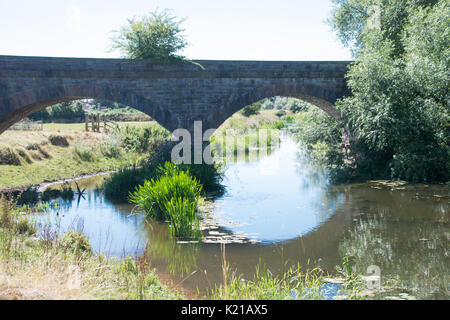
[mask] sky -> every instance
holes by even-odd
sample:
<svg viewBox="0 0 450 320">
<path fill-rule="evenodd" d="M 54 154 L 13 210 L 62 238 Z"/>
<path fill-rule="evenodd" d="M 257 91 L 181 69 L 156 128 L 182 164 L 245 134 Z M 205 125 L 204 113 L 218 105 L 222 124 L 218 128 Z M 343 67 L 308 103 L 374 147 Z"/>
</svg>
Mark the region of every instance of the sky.
<svg viewBox="0 0 450 320">
<path fill-rule="evenodd" d="M 342 46 L 331 29 L 325 22 L 333 5 L 330 0 L 158 0 L 108 0 L 0 0 L 0 55 L 118 58 L 121 52 L 110 52 L 112 30 L 116 30 L 127 23 L 128 18 L 141 15 L 157 9 L 171 9 L 173 15 L 185 19 L 181 26 L 185 29 L 184 34 L 189 44 L 181 54 L 191 59 L 246 60 L 351 60 L 350 51 Z"/>
</svg>

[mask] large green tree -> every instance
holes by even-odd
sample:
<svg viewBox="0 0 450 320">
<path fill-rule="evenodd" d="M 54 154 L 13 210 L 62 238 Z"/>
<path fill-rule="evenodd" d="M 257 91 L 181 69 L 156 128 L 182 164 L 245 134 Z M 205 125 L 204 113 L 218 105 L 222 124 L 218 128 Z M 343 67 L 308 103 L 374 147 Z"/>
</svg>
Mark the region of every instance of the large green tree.
<svg viewBox="0 0 450 320">
<path fill-rule="evenodd" d="M 171 14 L 169 10 L 166 9 L 162 11 L 154 11 L 142 16 L 129 19 L 127 24 L 119 30 L 113 31 L 111 50 L 117 49 L 122 53 L 123 57 L 133 59 L 150 59 L 160 62 L 168 62 L 176 60 L 181 60 L 185 57 L 179 54 L 181 50 L 185 48 L 187 43 L 182 33 L 184 31 L 180 26 L 183 20 Z"/>
<path fill-rule="evenodd" d="M 359 141 L 352 147 L 356 157 L 356 172 L 368 178 L 400 178 L 415 182 L 445 181 L 449 179 L 450 166 L 449 135 L 449 97 L 448 93 L 450 56 L 449 45 L 450 8 L 447 0 L 436 1 L 362 0 L 335 0 L 335 7 L 330 20 L 344 44 L 352 48 L 356 61 L 350 68 L 348 75 L 348 82 L 353 95 L 339 102 L 338 106 L 352 131 L 357 134 Z"/>
</svg>

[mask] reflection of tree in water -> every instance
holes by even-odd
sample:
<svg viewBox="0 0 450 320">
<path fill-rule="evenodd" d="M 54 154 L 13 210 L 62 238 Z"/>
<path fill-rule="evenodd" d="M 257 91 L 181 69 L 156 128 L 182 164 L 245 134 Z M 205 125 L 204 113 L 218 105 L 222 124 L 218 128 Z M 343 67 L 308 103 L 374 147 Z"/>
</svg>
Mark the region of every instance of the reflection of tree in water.
<svg viewBox="0 0 450 320">
<path fill-rule="evenodd" d="M 318 214 L 321 221 L 326 220 L 344 201 L 342 190 L 333 188 L 329 183 L 329 174 L 325 168 L 315 163 L 305 149 L 301 145 L 296 153 L 296 171 L 299 184 L 299 188 L 303 195 L 314 189 L 314 193 L 319 195 L 320 201 L 315 204 L 317 214 Z"/>
<path fill-rule="evenodd" d="M 146 253 L 153 257 L 163 259 L 167 264 L 167 271 L 171 274 L 182 276 L 191 272 L 197 268 L 197 260 L 199 252 L 199 245 L 196 243 L 177 243 L 177 240 L 170 233 L 166 224 L 162 224 L 148 223 L 146 228 L 149 240 L 146 249 Z"/>
<path fill-rule="evenodd" d="M 448 224 L 432 221 L 422 222 L 406 221 L 397 221 L 389 220 L 385 211 L 380 210 L 377 217 L 362 219 L 350 229 L 345 239 L 341 244 L 339 249 L 341 256 L 346 255 L 350 257 L 357 273 L 365 274 L 368 266 L 377 264 L 381 269 L 381 276 L 399 277 L 402 283 L 413 290 L 413 294 L 420 298 L 449 298 L 449 277 L 448 272 L 449 266 L 447 246 L 449 233 Z"/>
</svg>

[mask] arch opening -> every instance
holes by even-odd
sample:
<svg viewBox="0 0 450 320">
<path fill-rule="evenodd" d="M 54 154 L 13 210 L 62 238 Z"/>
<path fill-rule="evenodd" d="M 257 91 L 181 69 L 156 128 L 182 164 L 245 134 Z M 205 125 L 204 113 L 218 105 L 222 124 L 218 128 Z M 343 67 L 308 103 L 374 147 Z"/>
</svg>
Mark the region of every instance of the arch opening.
<svg viewBox="0 0 450 320">
<path fill-rule="evenodd" d="M 75 84 L 68 86 L 63 85 L 49 88 L 36 89 L 29 92 L 21 92 L 10 97 L 1 104 L 7 113 L 1 117 L 5 119 L 0 124 L 0 134 L 17 122 L 38 111 L 59 103 L 85 99 L 91 99 L 107 101 L 130 107 L 146 114 L 156 121 L 162 126 L 168 130 L 173 130 L 172 115 L 169 110 L 163 110 L 154 104 L 149 97 L 110 87 L 87 83 L 82 85 Z"/>
<path fill-rule="evenodd" d="M 273 97 L 286 97 L 301 100 L 311 104 L 320 109 L 335 119 L 340 121 L 340 112 L 335 108 L 334 103 L 338 97 L 335 96 L 335 91 L 322 86 L 308 85 L 299 85 L 287 83 L 282 85 L 278 84 L 277 85 L 257 87 L 249 91 L 238 91 L 222 101 L 218 101 L 214 112 L 209 115 L 205 122 L 209 128 L 217 128 L 236 112 L 256 102 Z"/>
</svg>

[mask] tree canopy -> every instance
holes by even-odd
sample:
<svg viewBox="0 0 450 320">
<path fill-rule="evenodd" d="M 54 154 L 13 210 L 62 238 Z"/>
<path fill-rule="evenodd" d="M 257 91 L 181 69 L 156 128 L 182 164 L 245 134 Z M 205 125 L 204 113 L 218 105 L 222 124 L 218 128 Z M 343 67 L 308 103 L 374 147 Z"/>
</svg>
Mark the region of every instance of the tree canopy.
<svg viewBox="0 0 450 320">
<path fill-rule="evenodd" d="M 141 16 L 128 19 L 128 23 L 119 30 L 113 31 L 111 50 L 118 49 L 122 54 L 124 58 L 135 59 L 151 59 L 158 62 L 167 62 L 185 59 L 179 53 L 186 47 L 187 43 L 182 33 L 184 31 L 179 25 L 184 21 L 171 14 L 169 10 L 166 9 L 162 11 L 157 10 Z"/>
<path fill-rule="evenodd" d="M 407 1 L 387 0 L 380 1 L 368 0 L 335 0 L 335 6 L 330 21 L 344 44 L 352 48 L 355 56 L 355 62 L 350 68 L 348 75 L 348 82 L 353 95 L 342 100 L 338 105 L 348 125 L 358 136 L 359 140 L 354 149 L 357 169 L 370 178 L 398 178 L 416 182 L 448 181 L 450 169 L 449 128 L 449 97 L 448 93 L 450 52 L 449 46 L 450 6 L 447 0 L 422 0 Z M 378 23 L 374 23 L 369 13 L 378 12 Z"/>
</svg>

